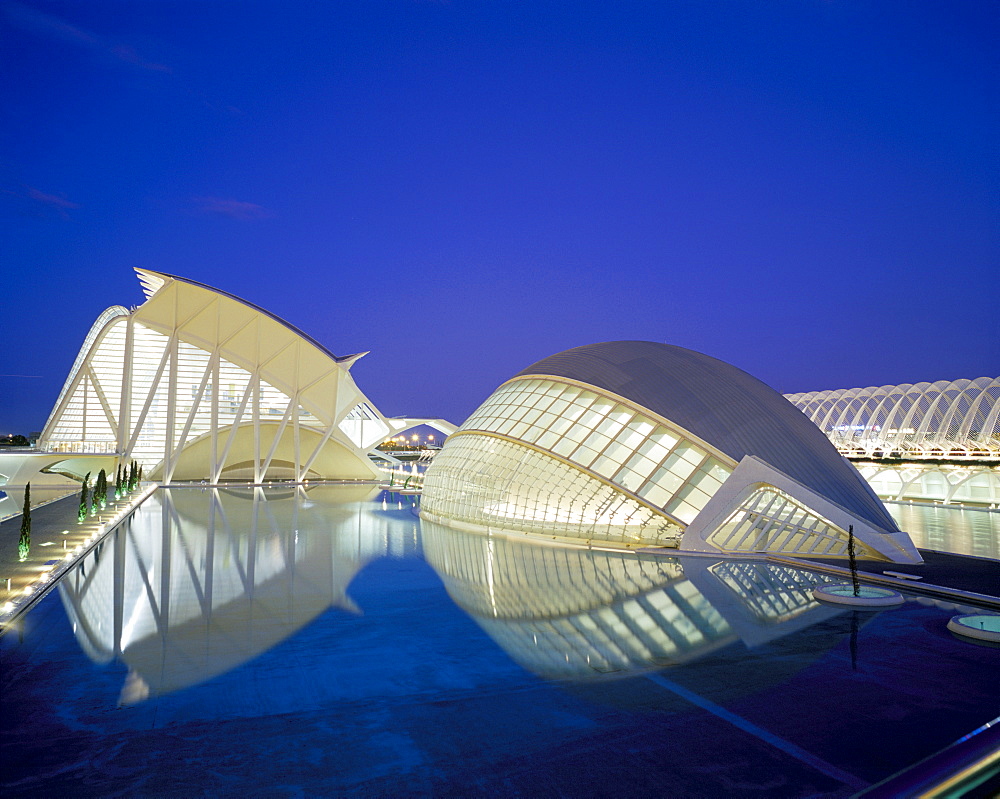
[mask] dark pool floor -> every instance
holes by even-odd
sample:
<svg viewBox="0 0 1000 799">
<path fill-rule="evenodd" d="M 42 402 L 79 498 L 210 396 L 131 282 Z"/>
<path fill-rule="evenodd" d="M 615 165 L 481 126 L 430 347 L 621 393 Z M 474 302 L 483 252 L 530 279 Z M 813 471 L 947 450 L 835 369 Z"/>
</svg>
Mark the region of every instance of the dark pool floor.
<svg viewBox="0 0 1000 799">
<path fill-rule="evenodd" d="M 268 652 L 209 681 L 132 706 L 117 706 L 126 670 L 119 662 L 97 667 L 81 650 L 55 592 L 26 617 L 24 631 L 0 638 L 0 731 L 3 743 L 0 780 L 4 796 L 310 796 L 334 794 L 480 796 L 846 796 L 929 755 L 1000 713 L 1000 650 L 961 643 L 943 629 L 948 615 L 935 606 L 913 603 L 892 611 L 840 615 L 752 650 L 735 642 L 690 664 L 631 677 L 578 683 L 544 681 L 517 666 L 448 596 L 434 572 L 419 557 L 371 562 L 352 582 L 350 593 L 364 615 L 333 608 Z"/>
</svg>

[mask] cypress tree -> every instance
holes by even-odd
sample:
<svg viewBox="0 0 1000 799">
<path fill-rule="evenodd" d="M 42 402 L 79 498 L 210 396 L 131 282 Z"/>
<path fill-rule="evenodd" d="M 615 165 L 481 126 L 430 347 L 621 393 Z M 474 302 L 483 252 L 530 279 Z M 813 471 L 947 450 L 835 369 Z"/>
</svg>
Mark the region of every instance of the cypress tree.
<svg viewBox="0 0 1000 799">
<path fill-rule="evenodd" d="M 121 499 L 123 493 L 122 488 L 122 467 L 120 462 L 117 467 L 115 486 L 115 499 L 116 501 Z"/>
<path fill-rule="evenodd" d="M 129 471 L 129 482 L 128 487 L 130 492 L 135 490 L 136 486 L 136 462 L 133 460 L 131 463 Z"/>
<path fill-rule="evenodd" d="M 90 473 L 88 472 L 85 477 L 82 484 L 80 498 L 80 502 L 78 512 L 78 522 L 82 522 L 86 517 L 89 510 L 89 481 Z"/>
<path fill-rule="evenodd" d="M 108 488 L 106 471 L 102 468 L 99 473 L 97 479 L 96 498 L 100 505 L 101 510 L 105 509 L 107 502 L 107 492 Z"/>
<path fill-rule="evenodd" d="M 30 551 L 31 537 L 30 538 L 31 525 L 30 502 L 30 482 L 25 487 L 23 511 L 18 548 L 19 560 L 22 561 L 26 560 Z"/>
<path fill-rule="evenodd" d="M 140 464 L 138 468 L 137 480 L 140 485 L 143 479 L 143 468 Z"/>
</svg>

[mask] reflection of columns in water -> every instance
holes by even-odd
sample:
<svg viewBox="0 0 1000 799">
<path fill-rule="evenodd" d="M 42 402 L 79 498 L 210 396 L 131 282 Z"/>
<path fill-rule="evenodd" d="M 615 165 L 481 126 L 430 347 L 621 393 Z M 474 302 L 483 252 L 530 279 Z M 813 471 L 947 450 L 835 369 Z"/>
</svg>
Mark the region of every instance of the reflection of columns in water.
<svg viewBox="0 0 1000 799">
<path fill-rule="evenodd" d="M 307 489 L 178 489 L 157 491 L 133 516 L 59 582 L 59 590 L 82 648 L 98 663 L 120 657 L 131 669 L 121 700 L 131 702 L 199 682 L 229 670 L 263 652 L 332 607 L 357 610 L 346 593 L 351 580 L 366 563 L 390 553 L 401 557 L 415 552 L 412 531 L 365 502 L 373 492 L 369 486 L 318 486 Z"/>
<path fill-rule="evenodd" d="M 1000 558 L 1000 513 L 980 509 L 951 506 L 890 503 L 888 507 L 902 529 L 909 533 L 917 547 L 994 559 Z"/>
</svg>

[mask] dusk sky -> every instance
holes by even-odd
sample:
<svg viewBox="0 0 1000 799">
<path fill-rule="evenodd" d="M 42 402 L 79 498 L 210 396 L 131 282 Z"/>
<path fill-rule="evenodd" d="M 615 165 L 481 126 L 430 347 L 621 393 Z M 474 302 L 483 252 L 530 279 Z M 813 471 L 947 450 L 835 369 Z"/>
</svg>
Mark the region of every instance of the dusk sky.
<svg viewBox="0 0 1000 799">
<path fill-rule="evenodd" d="M 108 306 L 142 303 L 134 265 L 194 279 L 262 305 L 340 354 L 371 350 L 352 370 L 360 387 L 386 415 L 439 416 L 460 423 L 497 385 L 536 360 L 570 347 L 616 339 L 645 339 L 688 347 L 728 361 L 786 392 L 1000 375 L 1000 4 L 993 0 L 877 2 L 785 0 L 628 3 L 542 2 L 106 2 L 83 2 L 0 2 L 0 264 L 5 284 L 0 371 L 0 432 L 40 431 L 91 322 Z"/>
</svg>

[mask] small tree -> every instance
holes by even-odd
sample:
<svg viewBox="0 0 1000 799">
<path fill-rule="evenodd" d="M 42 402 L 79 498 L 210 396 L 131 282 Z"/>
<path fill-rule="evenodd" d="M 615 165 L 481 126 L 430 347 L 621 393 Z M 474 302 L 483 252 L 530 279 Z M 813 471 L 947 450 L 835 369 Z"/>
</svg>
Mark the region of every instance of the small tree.
<svg viewBox="0 0 1000 799">
<path fill-rule="evenodd" d="M 128 484 L 128 491 L 131 492 L 135 490 L 137 482 L 136 462 L 133 460 L 130 465 L 129 469 Z"/>
<path fill-rule="evenodd" d="M 117 467 L 115 486 L 115 499 L 116 501 L 121 499 L 123 494 L 122 477 L 122 467 L 120 462 Z"/>
<path fill-rule="evenodd" d="M 849 563 L 851 574 L 853 590 L 853 595 L 856 597 L 860 596 L 860 584 L 858 576 L 855 541 L 853 530 L 853 525 L 849 525 L 848 532 L 848 549 Z"/>
<path fill-rule="evenodd" d="M 25 487 L 23 510 L 18 547 L 19 560 L 22 561 L 26 560 L 30 551 L 31 539 L 30 486 L 29 482 Z"/>
<path fill-rule="evenodd" d="M 140 485 L 143 479 L 143 469 L 142 464 L 138 465 L 137 482 Z"/>
<path fill-rule="evenodd" d="M 78 512 L 78 522 L 82 522 L 86 517 L 89 511 L 89 481 L 90 473 L 88 472 L 84 478 L 81 489 L 80 502 Z"/>
<path fill-rule="evenodd" d="M 102 467 L 98 474 L 95 494 L 95 498 L 99 504 L 101 511 L 105 509 L 107 502 L 108 485 L 107 480 L 107 476 L 105 471 Z"/>
</svg>

